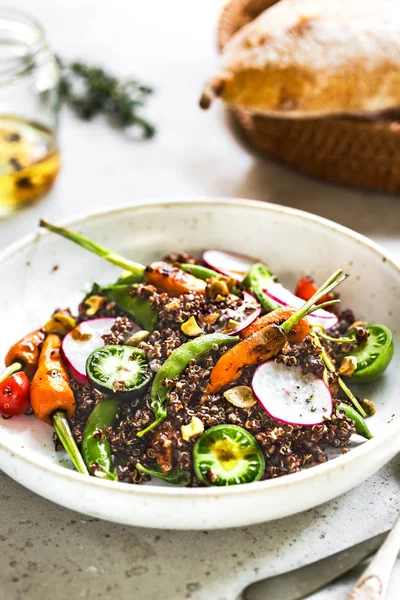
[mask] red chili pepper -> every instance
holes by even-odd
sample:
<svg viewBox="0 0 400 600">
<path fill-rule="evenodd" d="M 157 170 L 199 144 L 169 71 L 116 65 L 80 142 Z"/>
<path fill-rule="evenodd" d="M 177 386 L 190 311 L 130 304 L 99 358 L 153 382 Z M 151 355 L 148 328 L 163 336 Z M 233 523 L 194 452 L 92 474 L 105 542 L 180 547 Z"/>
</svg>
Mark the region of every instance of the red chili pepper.
<svg viewBox="0 0 400 600">
<path fill-rule="evenodd" d="M 7 416 L 12 416 L 19 415 L 25 412 L 29 406 L 30 394 L 30 385 L 29 380 L 25 373 L 21 371 L 10 375 L 1 381 L 2 377 L 0 375 L 0 413 Z"/>
</svg>

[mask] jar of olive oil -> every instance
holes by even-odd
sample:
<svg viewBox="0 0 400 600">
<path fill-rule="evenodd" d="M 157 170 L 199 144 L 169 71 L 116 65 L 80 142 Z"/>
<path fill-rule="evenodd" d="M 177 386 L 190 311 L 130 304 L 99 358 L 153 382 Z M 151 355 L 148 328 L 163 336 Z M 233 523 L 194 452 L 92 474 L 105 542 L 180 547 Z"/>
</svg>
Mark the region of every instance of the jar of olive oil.
<svg viewBox="0 0 400 600">
<path fill-rule="evenodd" d="M 59 81 L 59 71 L 57 62 L 47 43 L 43 29 L 35 20 L 21 13 L 0 9 L 0 216 L 4 216 L 25 205 L 32 203 L 47 193 L 52 186 L 59 172 L 60 161 L 57 143 L 57 118 L 59 107 L 58 85 Z"/>
</svg>

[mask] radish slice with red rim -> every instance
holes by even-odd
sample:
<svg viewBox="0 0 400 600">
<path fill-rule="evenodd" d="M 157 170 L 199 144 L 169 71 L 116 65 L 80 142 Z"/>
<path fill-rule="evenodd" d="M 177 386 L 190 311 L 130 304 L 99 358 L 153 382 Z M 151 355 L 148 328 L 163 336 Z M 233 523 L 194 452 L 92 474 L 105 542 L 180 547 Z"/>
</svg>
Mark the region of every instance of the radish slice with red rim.
<svg viewBox="0 0 400 600">
<path fill-rule="evenodd" d="M 263 409 L 274 419 L 281 422 L 299 426 L 312 426 L 322 423 L 331 417 L 333 409 L 331 392 L 323 380 L 310 373 L 303 374 L 301 366 L 289 366 L 273 361 L 268 361 L 258 367 L 253 377 L 252 384 L 253 391 Z"/>
<path fill-rule="evenodd" d="M 227 311 L 227 317 L 229 318 L 220 329 L 216 327 L 217 330 L 228 335 L 236 335 L 251 325 L 255 319 L 257 319 L 261 313 L 262 309 L 260 305 L 251 293 L 244 291 L 243 294 L 243 303 L 237 310 L 229 309 Z M 230 320 L 233 324 L 233 327 L 229 327 Z M 234 324 L 235 320 L 237 323 L 236 327 Z"/>
<path fill-rule="evenodd" d="M 295 308 L 299 308 L 304 304 L 304 300 L 298 297 L 293 294 L 279 283 L 272 282 L 264 292 L 273 300 L 283 306 L 291 306 Z M 330 329 L 338 323 L 338 319 L 336 315 L 324 309 L 318 309 L 306 317 L 311 325 L 321 325 L 326 329 Z"/>
<path fill-rule="evenodd" d="M 203 253 L 203 260 L 207 265 L 225 276 L 232 277 L 239 282 L 241 282 L 247 272 L 254 264 L 259 262 L 259 259 L 240 254 L 216 250 L 208 250 Z"/>
<path fill-rule="evenodd" d="M 115 322 L 115 318 L 99 318 L 82 322 L 67 335 L 64 338 L 62 345 L 62 353 L 70 372 L 73 377 L 82 383 L 87 384 L 89 383 L 86 373 L 86 363 L 87 359 L 92 352 L 100 347 L 104 346 L 103 335 L 111 334 L 111 328 Z"/>
</svg>

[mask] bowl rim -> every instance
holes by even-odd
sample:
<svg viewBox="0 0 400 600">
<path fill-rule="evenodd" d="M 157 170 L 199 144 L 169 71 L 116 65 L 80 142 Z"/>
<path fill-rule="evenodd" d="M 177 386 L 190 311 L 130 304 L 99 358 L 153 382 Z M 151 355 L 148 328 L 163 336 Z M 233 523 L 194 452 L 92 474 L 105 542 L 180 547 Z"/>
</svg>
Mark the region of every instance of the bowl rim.
<svg viewBox="0 0 400 600">
<path fill-rule="evenodd" d="M 79 484 L 125 494 L 137 494 L 141 496 L 187 497 L 191 499 L 220 496 L 238 496 L 263 493 L 267 490 L 277 489 L 294 486 L 317 476 L 328 477 L 332 471 L 345 468 L 349 464 L 370 454 L 396 436 L 400 431 L 400 420 L 387 423 L 384 431 L 349 452 L 326 462 L 292 474 L 272 479 L 234 486 L 194 488 L 157 486 L 159 485 L 141 486 L 104 480 L 93 477 L 82 477 L 80 473 L 54 463 L 46 465 L 37 462 L 25 453 L 10 448 L 0 439 L 0 450 L 11 458 L 20 460 L 47 475 Z M 127 211 L 144 209 L 157 207 L 161 210 L 167 210 L 172 206 L 191 206 L 195 204 L 210 206 L 238 206 L 253 210 L 265 210 L 269 212 L 289 215 L 325 228 L 352 239 L 373 251 L 395 270 L 400 280 L 400 262 L 393 254 L 365 236 L 323 217 L 298 209 L 258 200 L 215 196 L 182 196 L 139 200 L 134 202 L 121 204 L 111 209 L 105 208 L 56 221 L 63 226 L 71 226 L 75 227 L 88 222 Z M 10 260 L 20 251 L 31 245 L 39 243 L 41 239 L 50 235 L 49 231 L 37 231 L 23 237 L 0 252 L 0 266 Z"/>
</svg>

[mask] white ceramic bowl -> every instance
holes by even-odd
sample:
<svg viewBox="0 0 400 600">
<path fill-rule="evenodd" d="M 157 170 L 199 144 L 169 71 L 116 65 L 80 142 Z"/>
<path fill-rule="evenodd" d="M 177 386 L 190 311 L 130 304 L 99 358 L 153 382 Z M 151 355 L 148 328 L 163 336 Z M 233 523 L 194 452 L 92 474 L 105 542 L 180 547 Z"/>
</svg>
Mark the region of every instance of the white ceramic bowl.
<svg viewBox="0 0 400 600">
<path fill-rule="evenodd" d="M 400 353 L 396 352 L 389 371 L 379 382 L 364 388 L 365 394 L 377 403 L 378 412 L 369 422 L 376 438 L 368 442 L 356 445 L 350 452 L 326 463 L 295 474 L 267 481 L 221 489 L 211 488 L 194 489 L 163 487 L 159 485 L 139 486 L 103 481 L 83 476 L 69 469 L 64 457 L 53 449 L 51 428 L 32 416 L 0 421 L 0 468 L 23 485 L 54 502 L 89 515 L 127 524 L 150 527 L 186 529 L 220 528 L 247 525 L 283 517 L 321 504 L 352 488 L 374 473 L 395 455 L 400 447 L 400 420 L 397 416 Z M 340 266 L 351 272 L 351 278 L 340 288 L 344 306 L 354 307 L 359 317 L 387 324 L 392 330 L 399 348 L 400 320 L 397 301 L 400 296 L 400 271 L 397 262 L 382 249 L 362 236 L 324 219 L 289 208 L 246 200 L 188 198 L 183 200 L 153 201 L 92 215 L 67 223 L 73 228 L 128 257 L 146 263 L 173 250 L 199 252 L 205 248 L 229 249 L 263 258 L 285 283 L 292 284 L 299 274 L 312 274 L 320 281 Z M 106 282 L 116 280 L 118 269 L 56 235 L 36 232 L 0 254 L 0 357 L 11 343 L 46 320 L 54 308 L 76 301 L 88 280 Z"/>
</svg>

